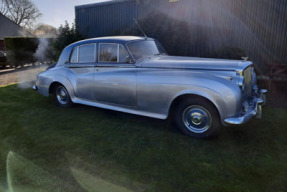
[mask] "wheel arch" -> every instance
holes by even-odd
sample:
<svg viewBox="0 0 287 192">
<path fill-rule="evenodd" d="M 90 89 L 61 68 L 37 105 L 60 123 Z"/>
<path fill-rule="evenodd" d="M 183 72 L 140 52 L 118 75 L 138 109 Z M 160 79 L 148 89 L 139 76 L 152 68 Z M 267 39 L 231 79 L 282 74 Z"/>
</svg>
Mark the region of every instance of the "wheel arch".
<svg viewBox="0 0 287 192">
<path fill-rule="evenodd" d="M 50 84 L 48 92 L 49 90 L 49 94 L 53 93 L 54 88 L 58 85 L 60 85 L 64 86 L 67 90 L 72 100 L 73 97 L 74 99 L 74 94 L 72 85 L 68 82 L 70 81 L 65 80 L 67 81 L 54 81 L 51 83 Z"/>
<path fill-rule="evenodd" d="M 222 115 L 223 115 L 220 108 L 219 108 L 218 104 L 208 97 L 206 96 L 194 93 L 186 93 L 179 95 L 176 97 L 174 99 L 171 104 L 169 108 L 168 115 L 169 118 L 170 116 L 178 105 L 183 101 L 187 99 L 198 98 L 202 99 L 208 103 L 216 109 L 219 119 L 222 119 Z"/>
<path fill-rule="evenodd" d="M 57 81 L 53 82 L 52 82 L 49 87 L 49 94 L 52 94 L 54 89 L 59 85 L 63 85 L 64 87 L 64 85 Z"/>
</svg>

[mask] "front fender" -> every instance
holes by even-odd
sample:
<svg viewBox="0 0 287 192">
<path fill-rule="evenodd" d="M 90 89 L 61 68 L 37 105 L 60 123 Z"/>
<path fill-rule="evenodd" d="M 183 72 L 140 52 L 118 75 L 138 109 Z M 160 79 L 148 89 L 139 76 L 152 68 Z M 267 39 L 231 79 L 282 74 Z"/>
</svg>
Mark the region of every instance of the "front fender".
<svg viewBox="0 0 287 192">
<path fill-rule="evenodd" d="M 197 79 L 193 78 L 193 83 L 187 86 L 182 90 L 178 92 L 173 96 L 170 107 L 174 101 L 178 98 L 182 96 L 195 95 L 205 98 L 215 105 L 220 115 L 221 121 L 225 126 L 224 119 L 228 117 L 233 116 L 237 114 L 241 111 L 241 103 L 242 93 L 240 89 L 236 84 L 229 80 L 214 76 L 208 75 L 207 79 L 205 74 L 205 79 L 202 79 L 202 76 L 198 76 Z"/>
</svg>

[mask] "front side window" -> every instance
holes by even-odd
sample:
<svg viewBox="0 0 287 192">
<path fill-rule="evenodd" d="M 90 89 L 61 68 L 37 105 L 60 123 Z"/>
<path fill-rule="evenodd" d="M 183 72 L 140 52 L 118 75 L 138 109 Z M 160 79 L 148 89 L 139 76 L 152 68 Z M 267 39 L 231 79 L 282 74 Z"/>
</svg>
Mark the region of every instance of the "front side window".
<svg viewBox="0 0 287 192">
<path fill-rule="evenodd" d="M 129 61 L 129 57 L 125 49 L 122 45 L 118 44 L 108 43 L 101 43 L 99 49 L 99 62 L 106 62 L 123 63 L 128 63 Z"/>
<path fill-rule="evenodd" d="M 70 63 L 91 63 L 95 62 L 95 44 L 86 44 L 88 45 L 83 45 L 75 47 L 73 50 L 73 52 L 70 59 Z"/>
</svg>

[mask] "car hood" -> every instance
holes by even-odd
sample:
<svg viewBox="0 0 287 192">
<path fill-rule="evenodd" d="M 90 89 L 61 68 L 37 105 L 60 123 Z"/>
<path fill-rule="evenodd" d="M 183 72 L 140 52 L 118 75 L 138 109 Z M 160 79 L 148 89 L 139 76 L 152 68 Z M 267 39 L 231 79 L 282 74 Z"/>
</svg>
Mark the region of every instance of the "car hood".
<svg viewBox="0 0 287 192">
<path fill-rule="evenodd" d="M 247 67 L 253 64 L 249 61 L 239 60 L 215 59 L 203 58 L 190 57 L 170 56 L 158 56 L 156 57 L 152 57 L 141 60 L 138 64 L 142 67 L 149 68 L 167 68 L 182 69 L 211 70 L 223 70 L 232 71 L 243 70 Z"/>
</svg>

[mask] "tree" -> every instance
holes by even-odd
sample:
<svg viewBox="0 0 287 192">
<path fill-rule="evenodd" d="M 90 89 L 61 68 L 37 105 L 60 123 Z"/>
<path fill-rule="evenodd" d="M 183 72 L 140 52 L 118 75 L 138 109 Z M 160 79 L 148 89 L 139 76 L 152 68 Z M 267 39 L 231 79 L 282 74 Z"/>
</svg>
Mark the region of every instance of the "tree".
<svg viewBox="0 0 287 192">
<path fill-rule="evenodd" d="M 4 0 L 0 0 L 0 13 L 6 16 L 8 12 L 8 7 L 6 6 L 6 2 Z"/>
<path fill-rule="evenodd" d="M 42 15 L 36 5 L 29 0 L 0 0 L 0 11 L 3 15 L 7 17 L 22 27 L 31 28 L 38 18 Z"/>
<path fill-rule="evenodd" d="M 54 45 L 55 51 L 58 53 L 55 55 L 60 55 L 61 51 L 68 45 L 77 41 L 84 39 L 85 37 L 81 34 L 79 32 L 76 28 L 74 24 L 70 27 L 67 21 L 65 21 L 65 26 L 61 25 L 58 30 L 59 32 L 59 33 L 58 37 L 55 42 Z"/>
<path fill-rule="evenodd" d="M 44 24 L 39 24 L 39 26 L 38 24 L 33 32 L 35 36 L 36 35 L 37 37 L 44 38 L 56 38 L 58 36 L 58 32 L 56 28 L 50 25 Z"/>
</svg>

